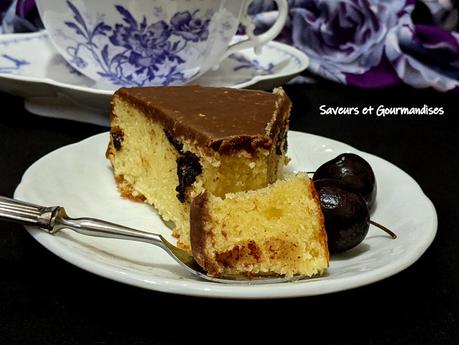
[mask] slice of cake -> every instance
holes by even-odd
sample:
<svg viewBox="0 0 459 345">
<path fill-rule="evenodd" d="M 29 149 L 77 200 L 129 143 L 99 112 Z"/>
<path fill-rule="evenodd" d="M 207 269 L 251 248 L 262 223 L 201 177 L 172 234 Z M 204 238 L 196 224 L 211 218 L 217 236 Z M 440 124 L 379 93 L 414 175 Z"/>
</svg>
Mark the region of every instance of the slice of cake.
<svg viewBox="0 0 459 345">
<path fill-rule="evenodd" d="M 291 102 L 280 87 L 271 93 L 258 91 L 192 86 L 177 87 L 121 88 L 112 97 L 111 136 L 106 155 L 111 161 L 119 190 L 123 196 L 144 201 L 154 206 L 165 221 L 172 221 L 175 225 L 174 232 L 182 248 L 189 249 L 189 213 L 191 200 L 205 189 L 216 196 L 223 196 L 228 193 L 256 189 L 266 186 L 282 176 L 282 169 L 286 162 L 287 133 Z"/>
<path fill-rule="evenodd" d="M 258 275 L 311 276 L 323 273 L 328 266 L 329 256 L 323 218 L 318 197 L 311 180 L 306 174 L 289 175 L 267 187 L 254 191 L 227 194 L 224 199 L 205 192 L 194 199 L 191 206 L 191 240 L 192 252 L 195 259 L 211 276 L 240 275 Z"/>
</svg>

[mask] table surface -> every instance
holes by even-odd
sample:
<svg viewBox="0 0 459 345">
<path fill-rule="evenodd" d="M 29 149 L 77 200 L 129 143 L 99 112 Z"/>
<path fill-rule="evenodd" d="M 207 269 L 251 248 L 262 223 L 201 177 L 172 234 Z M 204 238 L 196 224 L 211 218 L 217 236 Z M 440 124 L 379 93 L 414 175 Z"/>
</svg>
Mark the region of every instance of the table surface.
<svg viewBox="0 0 459 345">
<path fill-rule="evenodd" d="M 459 185 L 458 181 L 459 159 L 456 101 L 458 94 L 398 87 L 384 90 L 360 90 L 321 81 L 315 84 L 287 86 L 286 90 L 293 102 L 291 128 L 339 140 L 392 162 L 408 173 L 418 182 L 437 209 L 439 220 L 438 233 L 432 245 L 416 263 L 402 272 L 377 283 L 347 291 L 320 296 L 279 300 L 220 300 L 171 295 L 128 286 L 88 273 L 58 258 L 40 245 L 19 225 L 0 222 L 0 344 L 180 344 L 191 341 L 197 336 L 204 338 L 200 342 L 216 343 L 226 339 L 235 342 L 277 340 L 283 343 L 319 338 L 322 344 L 459 344 Z M 30 114 L 23 109 L 23 99 L 0 93 L 0 195 L 11 196 L 28 166 L 48 152 L 106 130 L 102 127 L 63 120 L 50 119 Z M 335 107 L 400 106 L 418 107 L 423 105 L 444 107 L 444 116 L 337 116 L 320 114 L 320 105 Z"/>
</svg>

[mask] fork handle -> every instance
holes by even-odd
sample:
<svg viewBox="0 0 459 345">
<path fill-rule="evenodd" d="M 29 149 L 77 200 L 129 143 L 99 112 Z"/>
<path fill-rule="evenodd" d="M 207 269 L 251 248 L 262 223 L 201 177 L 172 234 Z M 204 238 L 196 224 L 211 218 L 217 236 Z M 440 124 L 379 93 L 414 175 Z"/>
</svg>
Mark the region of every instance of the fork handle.
<svg viewBox="0 0 459 345">
<path fill-rule="evenodd" d="M 56 215 L 59 211 L 60 207 L 46 207 L 33 204 L 2 196 L 0 196 L 0 219 L 12 221 L 21 223 L 25 225 L 34 225 L 49 231 L 54 227 L 53 221 Z"/>
<path fill-rule="evenodd" d="M 55 233 L 63 229 L 69 229 L 81 234 L 89 236 L 106 238 L 130 240 L 131 241 L 144 242 L 156 245 L 165 248 L 162 236 L 157 234 L 134 229 L 128 227 L 98 219 L 90 218 L 69 218 L 62 207 L 59 211 L 56 215 L 51 233 Z"/>
<path fill-rule="evenodd" d="M 97 219 L 89 218 L 69 218 L 63 207 L 45 207 L 18 200 L 0 196 L 0 219 L 18 222 L 27 225 L 32 225 L 37 226 L 46 231 L 53 234 L 63 229 L 69 229 L 88 236 L 119 239 L 150 243 L 165 248 L 162 237 L 158 234 L 151 233 L 133 229 L 120 225 Z"/>
</svg>

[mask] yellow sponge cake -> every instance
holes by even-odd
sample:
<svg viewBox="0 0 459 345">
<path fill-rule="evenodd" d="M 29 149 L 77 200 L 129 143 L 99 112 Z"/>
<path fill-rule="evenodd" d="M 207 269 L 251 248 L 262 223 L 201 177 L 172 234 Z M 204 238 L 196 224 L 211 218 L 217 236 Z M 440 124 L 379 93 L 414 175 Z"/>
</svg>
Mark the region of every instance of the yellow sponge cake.
<svg viewBox="0 0 459 345">
<path fill-rule="evenodd" d="M 283 167 L 286 163 L 287 135 L 291 102 L 280 87 L 271 93 L 259 91 L 191 86 L 174 87 L 122 88 L 115 93 L 112 99 L 112 107 L 110 139 L 106 155 L 111 161 L 119 191 L 125 197 L 144 201 L 154 206 L 165 220 L 175 223 L 175 234 L 181 247 L 190 250 L 190 202 L 205 190 L 220 198 L 226 194 L 262 188 L 282 177 Z"/>
<path fill-rule="evenodd" d="M 193 200 L 191 207 L 191 240 L 192 252 L 195 259 L 211 276 L 255 275 L 311 276 L 323 273 L 328 266 L 329 256 L 323 218 L 318 197 L 309 176 L 301 174 L 287 176 L 267 187 L 252 191 L 228 194 L 223 199 L 206 191 Z"/>
</svg>

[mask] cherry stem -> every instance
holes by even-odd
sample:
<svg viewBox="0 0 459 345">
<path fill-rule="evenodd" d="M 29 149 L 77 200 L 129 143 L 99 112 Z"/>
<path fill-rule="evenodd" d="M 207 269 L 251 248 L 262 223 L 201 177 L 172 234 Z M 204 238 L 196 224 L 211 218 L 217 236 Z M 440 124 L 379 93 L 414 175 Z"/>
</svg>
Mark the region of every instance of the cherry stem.
<svg viewBox="0 0 459 345">
<path fill-rule="evenodd" d="M 397 237 L 397 235 L 393 232 L 384 226 L 378 223 L 371 220 L 368 222 L 373 225 L 379 228 L 388 234 L 393 238 L 391 239 L 396 239 Z"/>
<path fill-rule="evenodd" d="M 314 171 L 308 171 L 307 174 L 313 174 L 316 172 Z"/>
</svg>

